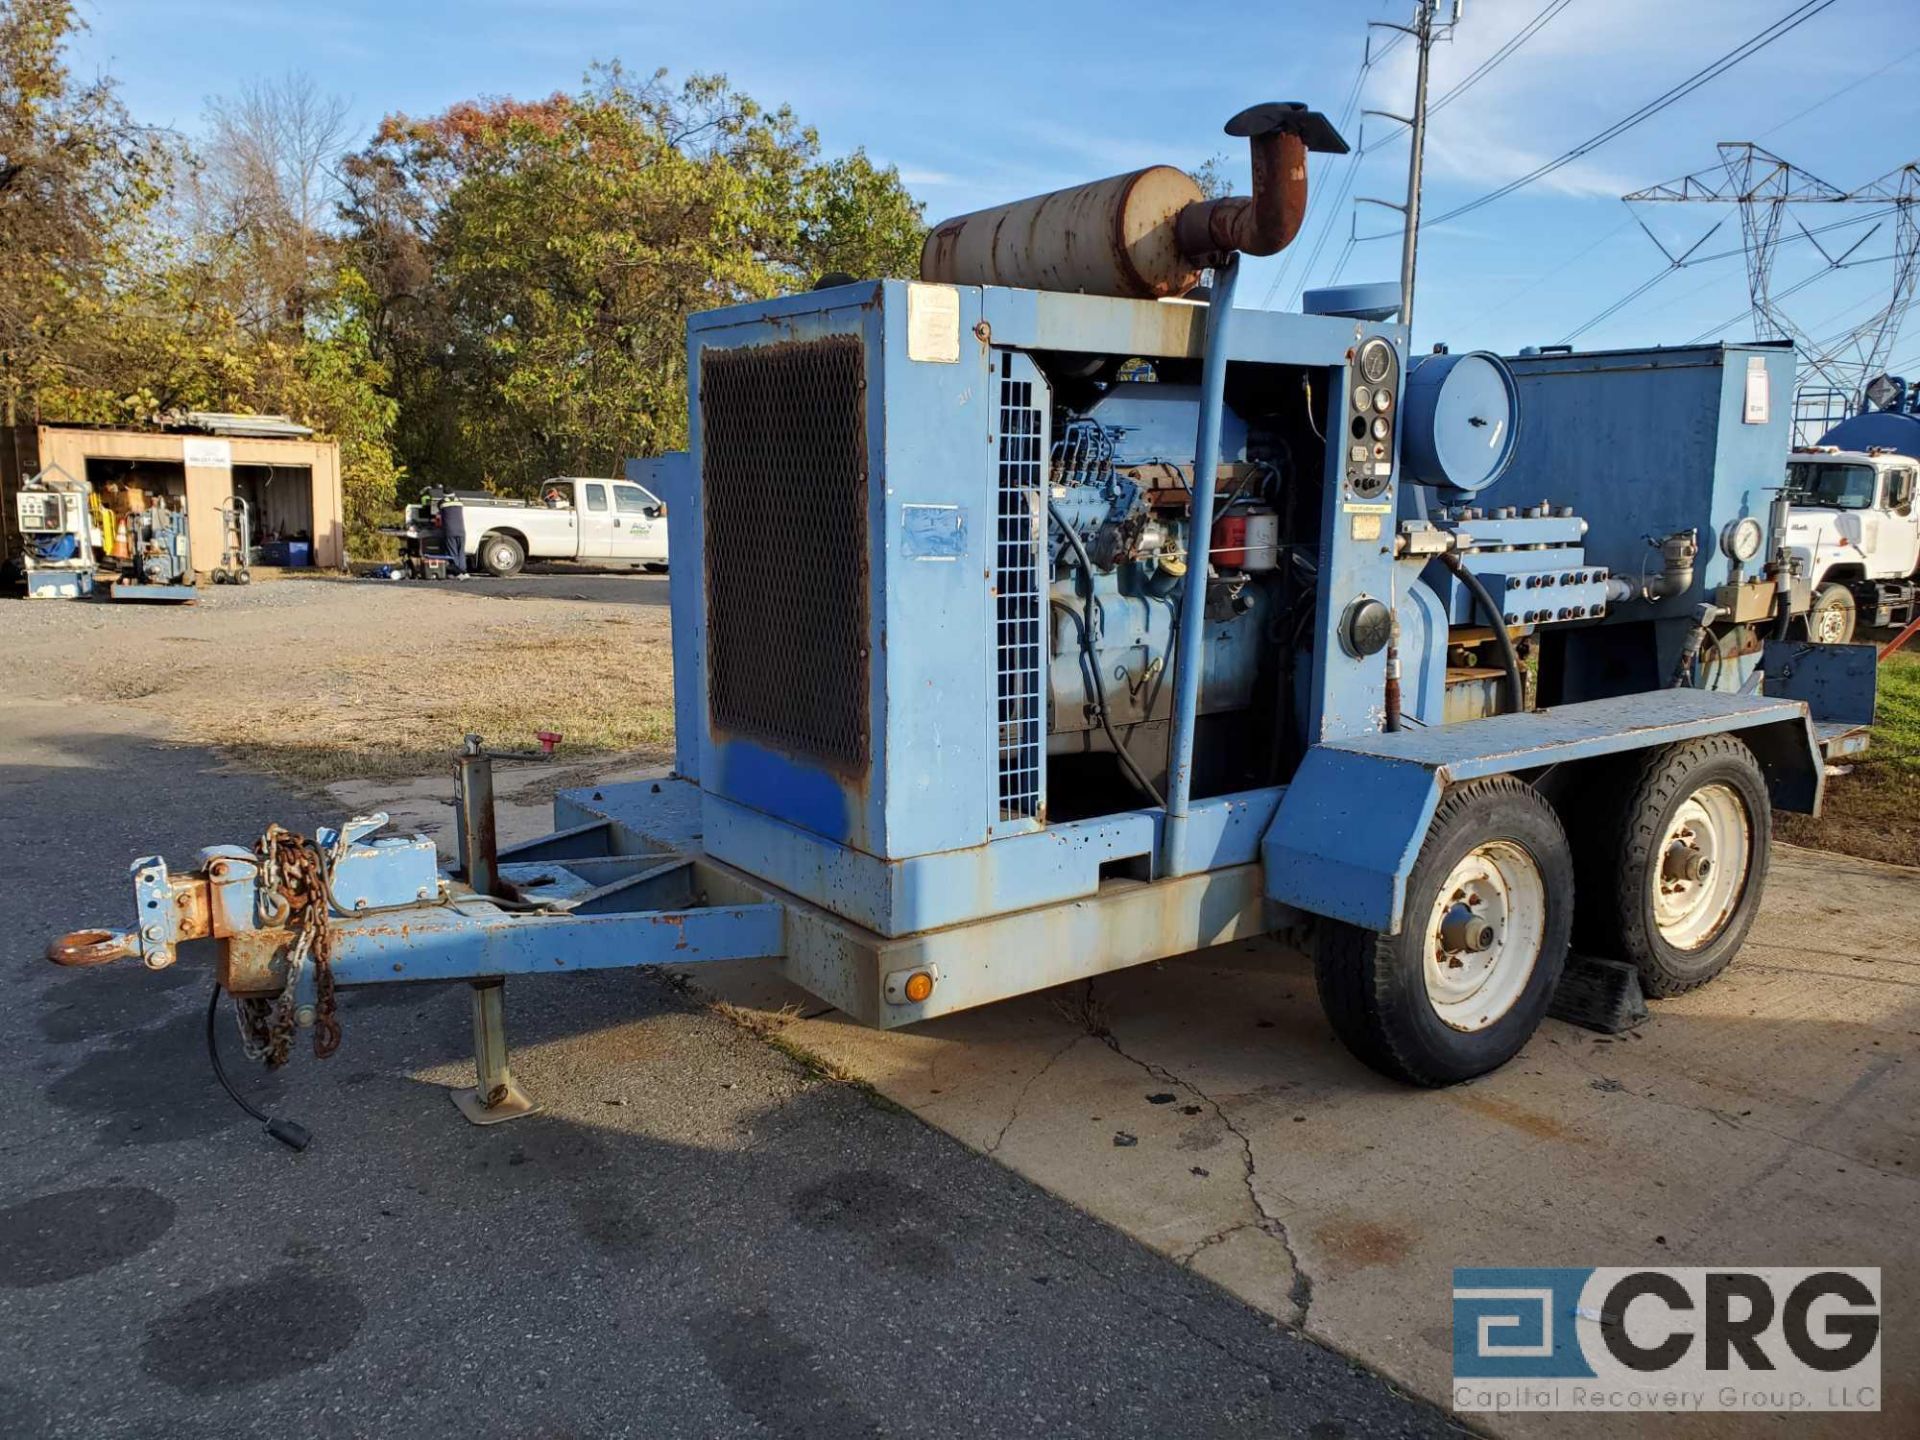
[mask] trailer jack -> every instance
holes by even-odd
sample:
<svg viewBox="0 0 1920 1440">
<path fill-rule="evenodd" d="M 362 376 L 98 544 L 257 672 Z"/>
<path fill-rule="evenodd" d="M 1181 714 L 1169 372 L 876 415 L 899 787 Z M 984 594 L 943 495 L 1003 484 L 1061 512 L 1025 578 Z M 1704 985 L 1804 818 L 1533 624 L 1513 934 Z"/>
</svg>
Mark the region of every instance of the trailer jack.
<svg viewBox="0 0 1920 1440">
<path fill-rule="evenodd" d="M 510 1070 L 503 997 L 507 977 L 784 955 L 784 907 L 778 902 L 735 892 L 736 903 L 707 903 L 712 879 L 702 862 L 673 852 L 619 853 L 588 826 L 501 851 L 496 845 L 490 757 L 472 736 L 458 766 L 461 864 L 455 876 L 441 873 L 434 845 L 424 837 L 386 834 L 384 812 L 357 817 L 336 830 L 322 827 L 310 842 L 272 826 L 252 848 L 224 844 L 201 850 L 193 870 L 176 875 L 157 854 L 133 862 L 136 924 L 127 930 L 83 929 L 52 942 L 47 957 L 60 966 L 89 967 L 137 957 L 150 970 L 169 968 L 186 941 L 212 941 L 215 983 L 238 1003 L 251 1054 L 275 1066 L 288 1059 L 294 1030 L 313 1031 L 323 1059 L 339 1041 L 328 1037 L 334 991 L 378 984 L 467 981 L 472 987 L 476 1085 L 452 1092 L 453 1103 L 474 1124 L 495 1124 L 531 1113 L 538 1108 Z"/>
</svg>

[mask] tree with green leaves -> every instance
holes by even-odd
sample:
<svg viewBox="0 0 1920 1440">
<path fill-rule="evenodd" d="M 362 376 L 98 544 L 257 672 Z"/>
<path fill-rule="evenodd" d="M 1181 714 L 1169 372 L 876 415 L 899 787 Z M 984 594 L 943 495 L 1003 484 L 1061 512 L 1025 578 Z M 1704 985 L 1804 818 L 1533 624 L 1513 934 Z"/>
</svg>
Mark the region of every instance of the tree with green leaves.
<svg viewBox="0 0 1920 1440">
<path fill-rule="evenodd" d="M 396 443 L 413 474 L 445 483 L 523 485 L 554 473 L 610 473 L 623 456 L 656 453 L 685 443 L 685 319 L 697 311 L 805 288 L 825 274 L 913 274 L 923 234 L 920 210 L 891 168 L 876 167 L 864 152 L 823 160 L 818 136 L 785 109 L 767 111 L 716 76 L 697 76 L 674 88 L 660 71 L 641 83 L 610 64 L 597 68 L 581 91 L 534 102 L 497 101 L 459 105 L 432 119 L 388 118 L 369 147 L 346 164 L 355 255 L 373 290 L 372 331 L 401 403 Z"/>
<path fill-rule="evenodd" d="M 64 63 L 63 50 L 81 25 L 69 0 L 0 0 L 0 423 L 10 426 L 36 417 L 41 389 L 82 392 L 107 379 L 98 366 L 111 350 L 100 339 L 116 295 L 144 261 L 144 225 L 160 204 L 178 158 L 166 136 L 134 124 L 107 78 L 78 84 Z"/>
</svg>

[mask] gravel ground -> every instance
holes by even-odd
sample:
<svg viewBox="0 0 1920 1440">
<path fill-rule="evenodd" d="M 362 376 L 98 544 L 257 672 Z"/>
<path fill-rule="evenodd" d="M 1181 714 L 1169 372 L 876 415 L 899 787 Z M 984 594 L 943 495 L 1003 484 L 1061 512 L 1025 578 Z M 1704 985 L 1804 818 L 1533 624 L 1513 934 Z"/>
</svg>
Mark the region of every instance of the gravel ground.
<svg viewBox="0 0 1920 1440">
<path fill-rule="evenodd" d="M 207 979 L 196 956 L 171 971 L 56 972 L 37 957 L 51 933 L 128 918 L 127 858 L 251 838 L 269 818 L 304 826 L 318 818 L 298 795 L 178 741 L 165 704 L 72 704 L 90 676 L 145 665 L 167 674 L 167 645 L 238 648 L 252 676 L 346 632 L 358 646 L 456 624 L 454 614 L 555 596 L 595 619 L 660 603 L 578 598 L 602 582 L 571 575 L 518 583 L 512 600 L 452 589 L 411 602 L 402 587 L 289 584 L 213 593 L 194 611 L 7 604 L 0 669 L 20 681 L 0 702 L 0 1066 L 10 1103 L 0 1114 L 0 1433 L 8 1436 L 461 1435 L 1293 1435 L 1329 1439 L 1450 1433 L 1449 1420 L 858 1088 L 826 1080 L 646 976 L 606 974 L 515 983 L 508 1006 L 517 1072 L 546 1113 L 492 1130 L 464 1125 L 441 1092 L 471 1078 L 465 996 L 456 989 L 347 995 L 341 1054 L 266 1077 L 232 1056 L 244 1086 L 318 1135 L 305 1154 L 279 1148 L 216 1090 L 201 1046 Z M 664 584 L 619 580 L 643 596 Z"/>
</svg>

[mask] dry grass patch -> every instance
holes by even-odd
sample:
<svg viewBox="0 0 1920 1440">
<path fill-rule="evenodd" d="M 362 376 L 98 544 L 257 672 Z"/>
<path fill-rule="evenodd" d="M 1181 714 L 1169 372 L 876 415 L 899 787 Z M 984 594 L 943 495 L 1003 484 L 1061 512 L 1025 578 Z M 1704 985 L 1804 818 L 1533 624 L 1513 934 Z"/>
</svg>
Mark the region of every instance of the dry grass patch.
<svg viewBox="0 0 1920 1440">
<path fill-rule="evenodd" d="M 312 787 L 349 779 L 403 779 L 443 769 L 466 733 L 479 733 L 496 749 L 529 749 L 541 728 L 563 733 L 562 758 L 617 755 L 643 762 L 670 758 L 672 742 L 671 648 L 665 638 L 645 636 L 625 617 L 596 617 L 490 624 L 450 637 L 342 636 L 336 643 L 309 641 L 277 652 L 270 663 L 194 657 L 158 678 L 141 675 L 95 677 L 110 695 L 164 711 L 179 739 L 215 747 L 242 764 Z"/>
</svg>

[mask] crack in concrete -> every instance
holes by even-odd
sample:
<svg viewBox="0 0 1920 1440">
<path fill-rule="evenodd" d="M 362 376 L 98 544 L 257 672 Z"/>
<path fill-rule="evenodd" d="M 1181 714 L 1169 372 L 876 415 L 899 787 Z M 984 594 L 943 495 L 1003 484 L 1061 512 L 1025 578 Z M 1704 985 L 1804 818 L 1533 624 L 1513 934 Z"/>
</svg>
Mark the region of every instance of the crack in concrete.
<svg viewBox="0 0 1920 1440">
<path fill-rule="evenodd" d="M 1019 1116 L 1023 1104 L 1032 1086 L 1087 1035 L 1082 1033 L 1074 1035 L 1048 1058 L 1021 1086 L 1014 1099 L 1010 1112 L 991 1141 L 984 1148 L 984 1153 L 990 1156 L 996 1153 L 1008 1132 Z"/>
<path fill-rule="evenodd" d="M 1259 1190 L 1258 1165 L 1250 1138 L 1234 1121 L 1219 1100 L 1189 1080 L 1158 1064 L 1127 1052 L 1109 1027 L 1094 1032 L 1113 1052 L 1163 1082 L 1185 1090 L 1209 1106 L 1224 1128 L 1239 1142 L 1242 1153 L 1244 1187 L 1257 1219 L 1233 1225 L 1204 1239 L 1185 1256 L 1179 1258 L 1182 1265 L 1239 1230 L 1254 1228 L 1279 1243 L 1286 1255 L 1293 1276 L 1288 1298 L 1295 1312 L 1291 1324 L 1303 1331 L 1306 1327 L 1313 1296 L 1312 1281 L 1292 1243 L 1286 1220 L 1269 1209 Z M 1092 1002 L 1092 981 L 1088 982 L 1088 1004 Z"/>
</svg>

